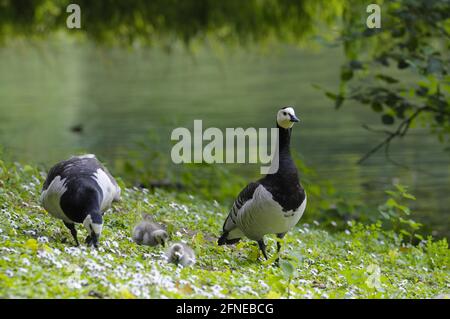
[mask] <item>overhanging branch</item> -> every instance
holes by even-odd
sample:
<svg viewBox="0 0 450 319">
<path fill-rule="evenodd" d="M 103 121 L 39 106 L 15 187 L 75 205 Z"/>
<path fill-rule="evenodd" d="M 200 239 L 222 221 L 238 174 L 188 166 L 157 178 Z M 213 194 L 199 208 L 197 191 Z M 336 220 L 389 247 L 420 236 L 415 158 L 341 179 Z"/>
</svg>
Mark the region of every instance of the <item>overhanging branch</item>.
<svg viewBox="0 0 450 319">
<path fill-rule="evenodd" d="M 386 134 L 387 136 L 383 141 L 378 144 L 368 152 L 360 159 L 358 160 L 357 164 L 361 164 L 374 154 L 384 147 L 387 155 L 389 151 L 389 146 L 392 140 L 399 137 L 403 137 L 409 129 L 414 119 L 422 112 L 427 111 L 435 112 L 436 110 L 426 106 L 423 107 L 419 108 L 413 113 L 409 117 L 402 121 L 395 131 L 381 130 L 375 130 L 366 126 L 364 127 L 371 131 L 382 133 Z"/>
</svg>

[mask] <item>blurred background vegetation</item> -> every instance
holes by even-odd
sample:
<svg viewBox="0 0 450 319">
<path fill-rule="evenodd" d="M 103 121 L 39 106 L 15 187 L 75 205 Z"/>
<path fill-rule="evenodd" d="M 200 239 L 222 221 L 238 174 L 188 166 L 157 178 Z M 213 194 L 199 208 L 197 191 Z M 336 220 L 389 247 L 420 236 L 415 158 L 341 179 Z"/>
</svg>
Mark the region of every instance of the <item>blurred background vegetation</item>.
<svg viewBox="0 0 450 319">
<path fill-rule="evenodd" d="M 75 1 L 81 8 L 81 29 L 66 29 L 67 5 L 73 1 L 59 0 L 0 0 L 0 144 L 11 159 L 38 164 L 47 169 L 56 161 L 78 152 L 94 152 L 129 184 L 151 187 L 162 187 L 219 201 L 230 201 L 250 178 L 256 178 L 259 171 L 256 165 L 173 165 L 170 160 L 170 131 L 179 126 L 191 128 L 195 119 L 204 119 L 204 127 L 268 127 L 273 125 L 276 110 L 283 105 L 294 105 L 303 122 L 294 128 L 293 146 L 304 184 L 310 196 L 305 221 L 318 222 L 336 229 L 352 218 L 370 221 L 383 217 L 392 228 L 406 223 L 413 234 L 419 226 L 408 219 L 396 215 L 411 215 L 425 225 L 423 232 L 450 238 L 450 190 L 449 141 L 450 123 L 448 58 L 450 23 L 450 2 L 418 0 L 377 1 L 381 8 L 382 29 L 368 29 L 366 25 L 368 1 L 276 0 L 185 0 Z M 400 184 L 408 185 L 413 197 Z"/>
</svg>

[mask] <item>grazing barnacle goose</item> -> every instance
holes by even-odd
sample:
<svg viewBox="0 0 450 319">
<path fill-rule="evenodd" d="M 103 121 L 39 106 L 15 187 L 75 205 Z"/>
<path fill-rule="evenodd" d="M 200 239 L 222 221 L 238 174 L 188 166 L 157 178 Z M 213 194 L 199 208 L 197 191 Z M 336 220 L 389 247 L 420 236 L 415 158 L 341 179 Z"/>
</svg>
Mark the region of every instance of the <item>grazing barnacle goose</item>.
<svg viewBox="0 0 450 319">
<path fill-rule="evenodd" d="M 278 170 L 273 174 L 269 174 L 257 181 L 249 184 L 241 191 L 234 203 L 223 225 L 223 232 L 218 241 L 219 245 L 236 243 L 244 236 L 256 241 L 265 258 L 268 260 L 263 236 L 267 234 L 276 234 L 278 238 L 282 239 L 286 233 L 296 225 L 302 216 L 306 206 L 306 194 L 299 181 L 298 172 L 290 153 L 290 140 L 293 123 L 299 121 L 292 107 L 284 107 L 277 112 L 278 141 L 278 149 L 279 163 Z M 279 253 L 281 246 L 279 240 L 276 248 Z"/>
<path fill-rule="evenodd" d="M 187 266 L 192 265 L 196 262 L 195 254 L 192 248 L 191 248 L 187 245 L 183 243 L 175 243 L 167 250 L 166 255 L 167 260 L 169 263 L 173 263 L 177 265 L 179 264 L 183 266 L 183 267 Z"/>
<path fill-rule="evenodd" d="M 155 223 L 151 215 L 146 214 L 142 214 L 143 220 L 139 224 L 134 227 L 132 237 L 135 242 L 140 245 L 156 246 L 160 244 L 165 247 L 165 243 L 168 238 L 168 235 L 161 225 Z"/>
<path fill-rule="evenodd" d="M 40 199 L 42 206 L 53 216 L 62 220 L 64 224 L 70 231 L 75 241 L 77 246 L 79 245 L 75 223 L 82 223 L 89 233 L 85 241 L 89 246 L 93 245 L 97 247 L 103 224 L 103 213 L 110 207 L 112 202 L 120 199 L 121 190 L 114 179 L 108 171 L 97 159 L 93 154 L 78 156 L 74 156 L 67 160 L 60 162 L 51 168 L 44 183 Z"/>
</svg>

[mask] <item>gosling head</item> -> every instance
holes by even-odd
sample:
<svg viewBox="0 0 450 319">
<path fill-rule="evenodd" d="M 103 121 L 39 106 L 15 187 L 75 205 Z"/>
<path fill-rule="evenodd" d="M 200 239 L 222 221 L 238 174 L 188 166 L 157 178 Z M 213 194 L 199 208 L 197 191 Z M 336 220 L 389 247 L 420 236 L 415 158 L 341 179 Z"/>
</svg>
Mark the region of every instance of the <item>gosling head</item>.
<svg viewBox="0 0 450 319">
<path fill-rule="evenodd" d="M 142 213 L 141 215 L 142 219 L 146 221 L 153 222 L 154 220 L 152 215 L 146 213 Z"/>
<path fill-rule="evenodd" d="M 155 241 L 155 245 L 159 245 L 159 244 L 165 247 L 165 243 L 166 243 L 168 238 L 168 234 L 165 230 L 161 229 L 159 229 L 152 232 L 151 235 L 153 238 L 154 243 Z"/>
<path fill-rule="evenodd" d="M 295 122 L 299 122 L 299 119 L 296 117 L 294 109 L 291 107 L 284 107 L 278 111 L 277 116 L 277 122 L 278 126 L 285 129 L 291 129 Z"/>
<path fill-rule="evenodd" d="M 166 253 L 167 261 L 171 263 L 173 263 L 177 265 L 187 266 L 191 265 L 195 263 L 195 254 L 193 250 L 189 247 L 188 246 L 181 243 L 175 243 L 170 247 Z"/>
</svg>

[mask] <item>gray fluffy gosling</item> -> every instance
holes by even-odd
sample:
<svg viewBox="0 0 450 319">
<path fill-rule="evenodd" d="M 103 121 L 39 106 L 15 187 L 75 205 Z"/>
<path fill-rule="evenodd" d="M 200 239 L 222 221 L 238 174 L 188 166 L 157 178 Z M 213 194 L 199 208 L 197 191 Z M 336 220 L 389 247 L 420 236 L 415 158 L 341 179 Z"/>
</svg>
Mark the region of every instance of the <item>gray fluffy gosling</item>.
<svg viewBox="0 0 450 319">
<path fill-rule="evenodd" d="M 183 266 L 183 267 L 193 265 L 196 261 L 195 254 L 192 248 L 183 243 L 175 243 L 167 250 L 166 255 L 167 260 L 169 263 L 173 263 L 177 265 L 179 264 Z"/>
<path fill-rule="evenodd" d="M 132 237 L 136 243 L 141 245 L 156 246 L 160 244 L 165 247 L 165 242 L 167 241 L 168 237 L 166 230 L 164 230 L 162 226 L 155 222 L 154 221 L 151 215 L 143 214 L 143 220 L 139 224 L 134 227 Z"/>
</svg>

